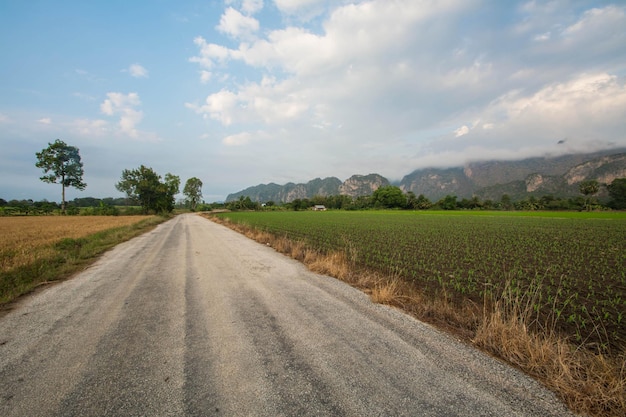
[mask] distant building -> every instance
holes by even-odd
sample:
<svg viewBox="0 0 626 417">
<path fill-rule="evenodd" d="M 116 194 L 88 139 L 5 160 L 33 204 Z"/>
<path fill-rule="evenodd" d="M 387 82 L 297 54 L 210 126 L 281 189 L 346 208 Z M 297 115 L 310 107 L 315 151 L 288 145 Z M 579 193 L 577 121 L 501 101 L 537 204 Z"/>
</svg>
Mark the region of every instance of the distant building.
<svg viewBox="0 0 626 417">
<path fill-rule="evenodd" d="M 314 211 L 325 211 L 326 209 L 327 208 L 323 205 L 315 205 L 313 208 Z"/>
</svg>

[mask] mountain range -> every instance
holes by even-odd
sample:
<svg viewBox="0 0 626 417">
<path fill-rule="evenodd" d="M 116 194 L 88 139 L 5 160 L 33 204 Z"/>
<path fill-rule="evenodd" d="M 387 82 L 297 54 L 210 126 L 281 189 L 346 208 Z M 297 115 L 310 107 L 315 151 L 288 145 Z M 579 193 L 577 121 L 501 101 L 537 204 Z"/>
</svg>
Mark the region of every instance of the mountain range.
<svg viewBox="0 0 626 417">
<path fill-rule="evenodd" d="M 418 169 L 403 177 L 401 181 L 392 183 L 380 174 L 354 175 L 343 182 L 335 177 L 317 178 L 305 183 L 289 183 L 282 185 L 272 183 L 253 186 L 227 196 L 226 202 L 248 196 L 252 201 L 263 202 L 287 203 L 299 199 L 310 199 L 315 196 L 344 195 L 355 197 L 370 195 L 379 187 L 391 185 L 397 186 L 405 192 L 412 192 L 416 195 L 422 194 L 432 201 L 436 201 L 448 195 L 454 195 L 460 198 L 470 198 L 476 196 L 482 199 L 499 200 L 503 194 L 508 194 L 514 201 L 532 195 L 538 196 L 551 195 L 558 197 L 571 197 L 580 195 L 578 185 L 583 181 L 593 179 L 603 184 L 609 184 L 616 178 L 626 178 L 626 149 L 614 149 L 591 153 L 566 155 L 555 157 L 536 157 L 516 161 L 498 160 L 468 163 L 463 167 Z M 607 191 L 602 187 L 599 197 Z"/>
</svg>

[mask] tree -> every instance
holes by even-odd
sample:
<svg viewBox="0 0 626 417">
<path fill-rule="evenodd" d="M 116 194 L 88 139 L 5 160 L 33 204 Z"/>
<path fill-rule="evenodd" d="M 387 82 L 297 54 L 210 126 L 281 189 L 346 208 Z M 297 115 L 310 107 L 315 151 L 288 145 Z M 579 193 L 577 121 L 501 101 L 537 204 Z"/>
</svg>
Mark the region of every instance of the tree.
<svg viewBox="0 0 626 417">
<path fill-rule="evenodd" d="M 231 201 L 227 204 L 227 208 L 231 210 L 256 210 L 260 207 L 258 202 L 253 202 L 249 196 L 240 196 L 238 200 Z"/>
<path fill-rule="evenodd" d="M 510 196 L 507 194 L 503 194 L 500 201 L 500 204 L 503 210 L 511 210 L 515 207 L 512 201 Z"/>
<path fill-rule="evenodd" d="M 201 201 L 202 197 L 202 188 L 203 184 L 201 180 L 195 177 L 193 177 L 188 179 L 183 190 L 183 194 L 187 197 L 186 200 L 190 207 L 192 211 L 195 211 L 197 204 Z"/>
<path fill-rule="evenodd" d="M 433 204 L 432 203 L 428 198 L 423 195 L 425 194 L 421 194 L 417 197 L 416 204 L 416 208 L 420 210 L 426 210 L 431 208 Z"/>
<path fill-rule="evenodd" d="M 292 201 L 289 205 L 294 211 L 305 210 L 306 210 L 312 206 L 312 204 L 310 200 L 305 198 L 306 199 L 296 199 Z"/>
<path fill-rule="evenodd" d="M 626 178 L 619 178 L 613 180 L 607 187 L 609 195 L 612 199 L 609 203 L 609 207 L 616 209 L 626 209 Z"/>
<path fill-rule="evenodd" d="M 84 174 L 83 166 L 78 148 L 70 146 L 57 138 L 54 143 L 48 143 L 49 146 L 36 154 L 37 160 L 36 167 L 43 169 L 46 175 L 39 178 L 46 183 L 60 183 L 62 186 L 62 198 L 61 211 L 64 215 L 66 203 L 65 198 L 65 187 L 73 187 L 79 190 L 84 190 L 87 185 L 82 178 Z"/>
<path fill-rule="evenodd" d="M 590 211 L 591 209 L 592 196 L 599 192 L 600 184 L 595 180 L 588 180 L 582 181 L 579 185 L 579 190 L 585 197 L 585 207 L 587 211 Z"/>
<path fill-rule="evenodd" d="M 395 186 L 383 186 L 375 190 L 372 196 L 372 201 L 375 207 L 391 208 L 405 208 L 407 205 L 407 198 L 400 188 Z"/>
<path fill-rule="evenodd" d="M 446 195 L 443 199 L 439 200 L 436 204 L 440 209 L 445 210 L 454 210 L 458 208 L 457 197 L 458 196 L 452 195 Z"/>
<path fill-rule="evenodd" d="M 161 181 L 161 177 L 151 168 L 141 165 L 138 169 L 132 170 L 123 170 L 121 180 L 115 186 L 120 191 L 126 193 L 127 197 L 138 202 L 142 207 L 145 214 L 151 211 L 158 212 L 170 212 L 174 209 L 175 197 L 179 190 L 180 181 L 179 177 L 171 174 L 166 174 L 164 183 Z"/>
<path fill-rule="evenodd" d="M 170 173 L 165 173 L 165 179 L 163 184 L 162 191 L 159 197 L 157 206 L 159 212 L 170 212 L 174 209 L 175 203 L 175 195 L 179 193 L 180 181 L 179 177 Z"/>
</svg>

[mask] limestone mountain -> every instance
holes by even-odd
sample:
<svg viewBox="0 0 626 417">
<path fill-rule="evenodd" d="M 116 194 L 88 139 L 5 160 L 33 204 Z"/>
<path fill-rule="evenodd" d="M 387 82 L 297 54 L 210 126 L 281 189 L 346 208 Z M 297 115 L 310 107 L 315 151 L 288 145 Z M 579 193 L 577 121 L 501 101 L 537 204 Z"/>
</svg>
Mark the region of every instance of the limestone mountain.
<svg viewBox="0 0 626 417">
<path fill-rule="evenodd" d="M 514 199 L 520 199 L 530 195 L 539 196 L 549 194 L 559 197 L 579 196 L 578 184 L 587 179 L 594 179 L 602 183 L 609 184 L 615 178 L 626 177 L 626 152 L 613 150 L 586 154 L 575 154 L 556 157 L 540 157 L 514 161 L 490 161 L 471 163 L 463 167 L 443 169 L 420 169 L 404 177 L 398 185 L 405 192 L 411 191 L 417 195 L 423 194 L 434 202 L 448 195 L 454 195 L 460 198 L 470 198 L 475 195 L 482 199 L 500 199 L 503 194 L 508 194 Z"/>
<path fill-rule="evenodd" d="M 381 186 L 396 185 L 406 192 L 412 192 L 416 195 L 422 194 L 432 201 L 436 201 L 448 195 L 453 195 L 461 199 L 476 196 L 482 199 L 499 200 L 505 193 L 515 200 L 524 198 L 530 195 L 541 196 L 550 194 L 556 197 L 570 197 L 579 196 L 578 184 L 585 180 L 594 179 L 603 184 L 609 184 L 616 178 L 626 178 L 626 148 L 585 154 L 574 154 L 555 157 L 539 157 L 513 161 L 487 161 L 470 163 L 463 167 L 419 169 L 404 177 L 400 182 L 392 184 L 385 178 L 378 174 L 354 175 L 343 182 L 336 177 L 318 178 L 302 184 L 289 183 L 280 185 L 274 183 L 257 185 L 227 196 L 226 202 L 248 197 L 257 202 L 289 203 L 297 199 L 310 199 L 316 196 L 347 195 L 353 198 L 370 195 Z M 606 194 L 606 189 L 602 186 L 599 196 Z"/>
<path fill-rule="evenodd" d="M 306 183 L 294 184 L 296 183 L 288 183 L 284 185 L 278 185 L 274 183 L 257 185 L 227 196 L 226 202 L 237 200 L 242 196 L 249 197 L 252 201 L 261 202 L 272 201 L 276 203 L 286 203 L 291 202 L 297 199 L 309 199 L 317 195 L 321 196 L 340 195 L 347 195 L 354 197 L 372 194 L 375 190 L 381 186 L 390 185 L 389 181 L 385 178 L 377 174 L 371 174 L 367 175 L 354 175 L 344 182 L 335 177 L 330 177 L 322 179 L 317 178 Z"/>
<path fill-rule="evenodd" d="M 377 174 L 371 174 L 367 175 L 354 175 L 345 181 L 340 185 L 338 194 L 343 195 L 347 195 L 354 198 L 356 197 L 370 195 L 379 188 L 383 186 L 389 186 L 390 182 L 385 178 Z"/>
<path fill-rule="evenodd" d="M 321 195 L 325 196 L 338 194 L 338 190 L 342 183 L 338 178 L 333 177 L 329 177 L 324 179 L 317 178 L 306 183 L 297 184 L 291 182 L 283 185 L 279 185 L 274 183 L 266 184 L 261 184 L 256 186 L 250 187 L 236 193 L 230 194 L 226 197 L 226 202 L 237 200 L 240 197 L 250 197 L 251 201 L 262 202 L 272 201 L 276 203 L 284 203 L 293 201 L 299 199 L 310 198 L 315 195 Z"/>
</svg>

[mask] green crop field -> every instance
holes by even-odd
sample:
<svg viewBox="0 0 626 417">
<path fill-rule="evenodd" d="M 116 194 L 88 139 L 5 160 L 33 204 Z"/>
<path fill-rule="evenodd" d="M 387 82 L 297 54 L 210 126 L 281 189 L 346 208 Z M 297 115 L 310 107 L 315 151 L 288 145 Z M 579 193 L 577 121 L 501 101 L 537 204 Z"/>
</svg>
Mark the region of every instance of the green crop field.
<svg viewBox="0 0 626 417">
<path fill-rule="evenodd" d="M 626 213 L 599 212 L 595 213 L 421 212 L 379 211 L 349 212 L 343 211 L 310 212 L 232 212 L 219 215 L 256 228 L 301 241 L 323 252 L 345 251 L 358 267 L 368 267 L 415 283 L 426 291 L 443 292 L 455 298 L 467 297 L 479 303 L 503 293 L 506 285 L 508 294 L 518 295 L 527 302 L 531 300 L 539 318 L 555 324 L 556 329 L 580 342 L 624 347 L 626 338 Z"/>
</svg>

